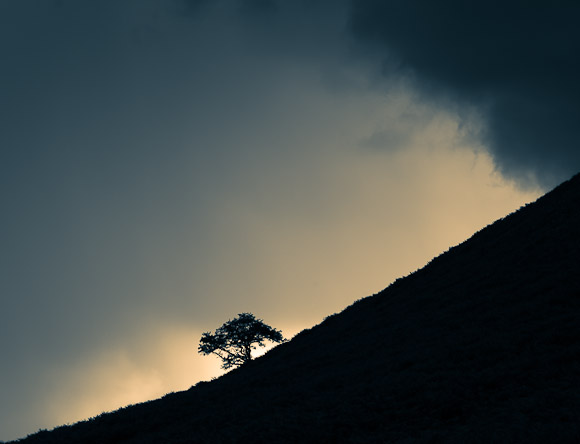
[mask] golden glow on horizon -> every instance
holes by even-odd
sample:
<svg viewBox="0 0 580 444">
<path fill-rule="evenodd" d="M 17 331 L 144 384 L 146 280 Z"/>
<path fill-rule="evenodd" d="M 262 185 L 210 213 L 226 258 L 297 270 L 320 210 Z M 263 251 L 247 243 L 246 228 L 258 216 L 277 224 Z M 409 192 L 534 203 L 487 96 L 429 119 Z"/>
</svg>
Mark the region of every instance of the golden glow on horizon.
<svg viewBox="0 0 580 444">
<path fill-rule="evenodd" d="M 58 384 L 45 409 L 47 413 L 44 421 L 48 424 L 68 424 L 87 419 L 132 404 L 144 402 L 161 397 L 168 393 L 186 390 L 199 381 L 208 381 L 225 373 L 220 367 L 221 363 L 217 357 L 204 357 L 196 353 L 198 340 L 201 335 L 201 329 L 166 327 L 157 340 L 151 339 L 149 351 L 144 355 L 137 350 L 120 349 L 106 351 L 91 359 L 61 373 L 55 378 Z M 262 356 L 274 347 L 274 343 L 254 351 L 254 358 Z M 283 333 L 287 338 L 291 338 L 305 327 L 286 329 Z"/>
<path fill-rule="evenodd" d="M 131 349 L 127 347 L 104 351 L 84 362 L 79 362 L 77 366 L 64 370 L 60 375 L 54 375 L 55 387 L 53 395 L 48 402 L 48 423 L 69 423 L 81 420 L 131 404 L 143 402 L 160 397 L 171 391 L 186 390 L 198 380 L 208 379 L 219 374 L 219 366 L 210 360 L 202 360 L 197 357 L 195 338 L 201 336 L 201 332 L 194 329 L 167 327 L 163 332 L 150 332 L 151 336 L 146 339 L 148 349 Z M 159 335 L 156 339 L 155 333 Z"/>
</svg>

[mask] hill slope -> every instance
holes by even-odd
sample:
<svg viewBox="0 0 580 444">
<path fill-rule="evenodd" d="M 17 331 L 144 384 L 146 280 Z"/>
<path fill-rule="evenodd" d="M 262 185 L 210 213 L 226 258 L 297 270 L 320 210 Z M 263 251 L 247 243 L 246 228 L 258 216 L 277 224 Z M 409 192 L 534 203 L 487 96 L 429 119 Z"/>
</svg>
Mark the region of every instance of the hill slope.
<svg viewBox="0 0 580 444">
<path fill-rule="evenodd" d="M 580 174 L 533 203 L 475 234 L 471 239 L 439 256 L 422 269 L 398 281 L 376 295 L 364 299 L 260 358 L 210 383 L 201 383 L 189 390 L 104 415 L 90 421 L 35 434 L 22 441 L 26 443 L 161 443 L 276 442 L 580 442 L 580 383 Z"/>
</svg>

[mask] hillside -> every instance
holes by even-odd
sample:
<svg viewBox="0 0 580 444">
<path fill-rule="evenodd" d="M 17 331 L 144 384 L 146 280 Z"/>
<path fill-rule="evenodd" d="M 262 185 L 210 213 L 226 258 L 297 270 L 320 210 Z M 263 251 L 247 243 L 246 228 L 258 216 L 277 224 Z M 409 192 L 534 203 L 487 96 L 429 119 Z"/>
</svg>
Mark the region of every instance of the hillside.
<svg viewBox="0 0 580 444">
<path fill-rule="evenodd" d="M 580 442 L 580 323 L 580 174 L 531 204 L 489 226 L 409 276 L 400 279 L 376 295 L 361 300 L 257 360 L 210 383 L 201 383 L 190 390 L 100 416 L 92 420 L 29 436 L 22 443 L 169 443 L 274 442 L 278 443 L 447 442 Z"/>
</svg>

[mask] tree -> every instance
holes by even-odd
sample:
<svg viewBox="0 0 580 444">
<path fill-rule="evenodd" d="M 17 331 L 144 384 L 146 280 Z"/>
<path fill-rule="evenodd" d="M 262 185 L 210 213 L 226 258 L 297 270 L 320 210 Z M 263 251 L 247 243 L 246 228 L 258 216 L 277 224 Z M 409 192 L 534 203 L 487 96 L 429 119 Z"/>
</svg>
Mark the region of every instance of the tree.
<svg viewBox="0 0 580 444">
<path fill-rule="evenodd" d="M 256 319 L 252 313 L 241 313 L 235 318 L 226 322 L 213 333 L 207 332 L 203 333 L 200 342 L 198 349 L 199 353 L 204 355 L 215 354 L 223 361 L 222 368 L 227 369 L 232 367 L 241 365 L 252 360 L 251 351 L 259 346 L 265 346 L 264 341 L 268 340 L 276 343 L 280 343 L 285 341 L 281 331 L 275 329 L 266 324 L 260 319 Z"/>
</svg>

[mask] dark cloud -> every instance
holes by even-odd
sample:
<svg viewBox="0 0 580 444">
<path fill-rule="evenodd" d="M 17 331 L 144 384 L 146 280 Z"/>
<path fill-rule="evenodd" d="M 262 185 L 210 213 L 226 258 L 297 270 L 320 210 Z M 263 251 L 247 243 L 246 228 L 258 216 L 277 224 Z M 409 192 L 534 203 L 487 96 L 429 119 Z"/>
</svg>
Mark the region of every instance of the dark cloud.
<svg viewBox="0 0 580 444">
<path fill-rule="evenodd" d="M 275 12 L 278 8 L 278 6 L 274 0 L 246 0 L 241 2 L 241 6 L 242 10 L 248 13 L 268 13 Z"/>
<path fill-rule="evenodd" d="M 428 96 L 439 99 L 443 96 L 478 106 L 485 110 L 488 126 L 488 143 L 500 171 L 525 183 L 526 178 L 535 176 L 544 185 L 551 185 L 580 169 L 580 153 L 577 127 L 580 123 L 580 87 L 577 80 L 580 76 L 580 4 L 576 2 L 467 2 L 448 0 L 437 2 L 426 0 L 404 1 L 388 1 L 363 0 L 352 2 L 350 28 L 360 48 L 380 56 L 386 73 L 397 73 L 412 77 L 419 88 Z"/>
</svg>

